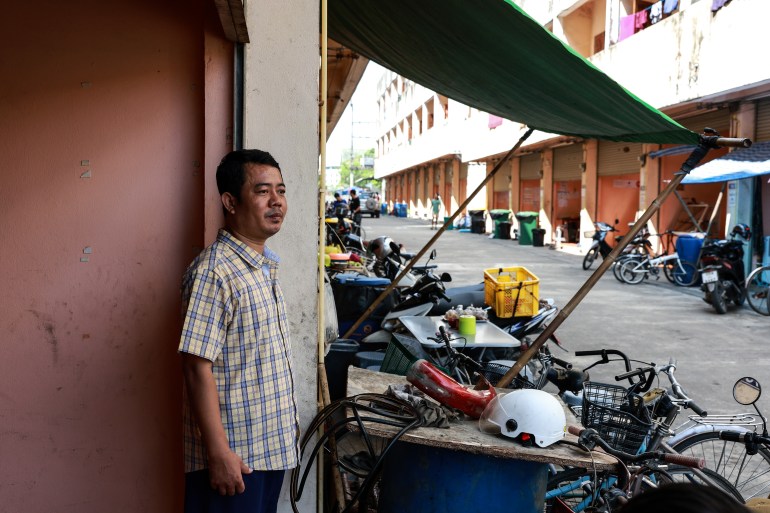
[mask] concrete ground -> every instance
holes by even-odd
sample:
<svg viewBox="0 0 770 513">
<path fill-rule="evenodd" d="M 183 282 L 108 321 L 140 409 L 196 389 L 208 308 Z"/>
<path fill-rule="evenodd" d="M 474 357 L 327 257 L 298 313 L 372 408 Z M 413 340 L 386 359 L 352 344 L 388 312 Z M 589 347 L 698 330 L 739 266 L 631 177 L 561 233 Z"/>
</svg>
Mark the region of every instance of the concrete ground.
<svg viewBox="0 0 770 513">
<path fill-rule="evenodd" d="M 711 413 L 732 413 L 749 409 L 735 403 L 732 397 L 732 384 L 742 376 L 754 376 L 768 388 L 758 404 L 766 415 L 770 415 L 770 318 L 757 314 L 747 306 L 732 309 L 725 315 L 718 315 L 712 307 L 704 302 L 699 288 L 684 288 L 673 285 L 662 276 L 656 282 L 654 277 L 636 286 L 619 283 L 610 273 L 604 275 L 556 332 L 568 353 L 552 347 L 553 351 L 581 368 L 593 362 L 591 357 L 576 358 L 573 351 L 606 348 L 620 349 L 630 357 L 648 362 L 665 363 L 672 357 L 678 361 L 677 377 L 692 399 Z M 449 272 L 454 279 L 447 287 L 466 285 L 482 282 L 484 268 L 523 266 L 540 279 L 540 297 L 551 297 L 562 308 L 598 266 L 596 261 L 590 272 L 582 269 L 583 254 L 574 245 L 563 250 L 519 245 L 518 241 L 492 239 L 487 235 L 446 231 L 433 245 L 437 252 L 437 270 Z M 416 253 L 437 233 L 426 220 L 382 216 L 362 220 L 366 240 L 385 234 L 405 246 L 405 250 Z M 593 378 L 609 377 L 617 367 L 591 371 Z"/>
</svg>

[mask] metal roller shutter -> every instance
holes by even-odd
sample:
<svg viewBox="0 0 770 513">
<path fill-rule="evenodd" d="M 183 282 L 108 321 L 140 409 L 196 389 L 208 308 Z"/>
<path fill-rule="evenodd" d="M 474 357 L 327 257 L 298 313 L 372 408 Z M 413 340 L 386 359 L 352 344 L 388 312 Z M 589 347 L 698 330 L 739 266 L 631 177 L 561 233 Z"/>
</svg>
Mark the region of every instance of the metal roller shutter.
<svg viewBox="0 0 770 513">
<path fill-rule="evenodd" d="M 510 189 L 510 183 L 511 173 L 510 164 L 508 164 L 502 169 L 498 170 L 493 179 L 493 189 L 495 192 L 506 191 Z M 494 167 L 488 166 L 490 172 Z"/>
<path fill-rule="evenodd" d="M 756 113 L 756 133 L 755 137 L 757 141 L 765 141 L 770 140 L 770 98 L 766 98 L 757 102 Z"/>
<path fill-rule="evenodd" d="M 603 141 L 599 141 L 598 154 L 598 176 L 609 176 L 633 173 L 639 173 L 641 165 L 639 159 L 642 152 L 642 143 L 636 143 Z"/>
<path fill-rule="evenodd" d="M 541 162 L 541 157 L 540 153 L 535 153 L 533 154 L 525 155 L 520 158 L 520 180 L 532 180 L 540 178 Z"/>
<path fill-rule="evenodd" d="M 730 122 L 729 109 L 720 109 L 698 115 L 684 118 L 677 120 L 680 124 L 697 133 L 702 133 L 704 128 L 708 127 L 717 130 L 721 136 L 729 136 Z"/>
<path fill-rule="evenodd" d="M 583 144 L 574 144 L 553 149 L 553 181 L 581 180 L 581 165 L 583 161 Z"/>
</svg>

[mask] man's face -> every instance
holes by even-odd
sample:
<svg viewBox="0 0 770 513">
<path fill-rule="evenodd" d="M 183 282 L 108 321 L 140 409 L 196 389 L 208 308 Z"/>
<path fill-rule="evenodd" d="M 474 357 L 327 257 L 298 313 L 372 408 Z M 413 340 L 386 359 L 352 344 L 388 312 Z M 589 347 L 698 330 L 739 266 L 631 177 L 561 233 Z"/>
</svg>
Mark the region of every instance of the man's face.
<svg viewBox="0 0 770 513">
<path fill-rule="evenodd" d="M 251 240 L 263 242 L 280 230 L 287 210 L 286 188 L 279 170 L 273 167 L 261 164 L 246 164 L 245 182 L 242 187 L 240 201 L 235 202 L 233 218 L 233 228 L 242 235 Z"/>
</svg>

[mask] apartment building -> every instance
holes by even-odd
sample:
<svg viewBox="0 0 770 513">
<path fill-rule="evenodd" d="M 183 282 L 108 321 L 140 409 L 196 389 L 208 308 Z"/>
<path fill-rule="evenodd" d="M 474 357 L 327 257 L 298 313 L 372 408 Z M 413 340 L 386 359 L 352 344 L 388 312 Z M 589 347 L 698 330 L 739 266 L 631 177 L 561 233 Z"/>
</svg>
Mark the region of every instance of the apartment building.
<svg viewBox="0 0 770 513">
<path fill-rule="evenodd" d="M 770 62 L 761 57 L 770 4 L 762 0 L 664 0 L 652 2 L 637 0 L 556 0 L 549 2 L 520 0 L 515 3 L 549 31 L 637 96 L 695 132 L 711 127 L 724 136 L 748 137 L 755 141 L 770 140 Z M 621 232 L 650 204 L 686 159 L 690 149 L 668 145 L 590 140 L 536 131 L 465 209 L 538 211 L 540 227 L 546 229 L 546 241 L 552 241 L 558 226 L 568 242 L 580 243 L 595 221 L 617 222 Z M 474 109 L 425 88 L 392 72 L 385 72 L 377 85 L 379 113 L 375 176 L 383 179 L 386 202 L 406 202 L 411 216 L 428 217 L 431 197 L 438 192 L 444 201 L 444 215 L 454 212 L 500 161 L 527 127 Z M 655 230 L 704 231 L 713 216 L 711 234 L 721 236 L 737 222 L 746 222 L 770 236 L 770 186 L 766 178 L 731 181 L 727 186 L 726 201 L 717 202 L 723 187 L 719 183 L 682 185 L 652 219 Z M 725 155 L 726 149 L 712 150 L 703 162 Z"/>
</svg>

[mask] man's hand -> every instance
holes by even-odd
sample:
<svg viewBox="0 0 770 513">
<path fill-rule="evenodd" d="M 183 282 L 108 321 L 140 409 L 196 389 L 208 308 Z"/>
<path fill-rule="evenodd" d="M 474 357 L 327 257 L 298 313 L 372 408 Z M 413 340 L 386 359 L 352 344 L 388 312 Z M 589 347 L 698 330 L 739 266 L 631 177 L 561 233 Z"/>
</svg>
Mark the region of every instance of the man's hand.
<svg viewBox="0 0 770 513">
<path fill-rule="evenodd" d="M 210 486 L 222 495 L 234 495 L 245 490 L 242 474 L 249 474 L 253 471 L 230 449 L 221 419 L 217 390 L 216 385 L 212 372 L 212 363 L 206 359 L 190 354 L 182 353 L 183 372 L 192 408 L 208 454 Z"/>
<path fill-rule="evenodd" d="M 221 495 L 227 495 L 231 496 L 245 492 L 245 485 L 243 479 L 242 474 L 250 474 L 253 470 L 246 465 L 237 454 L 229 449 L 221 455 L 209 455 L 209 477 L 211 487 Z"/>
</svg>

